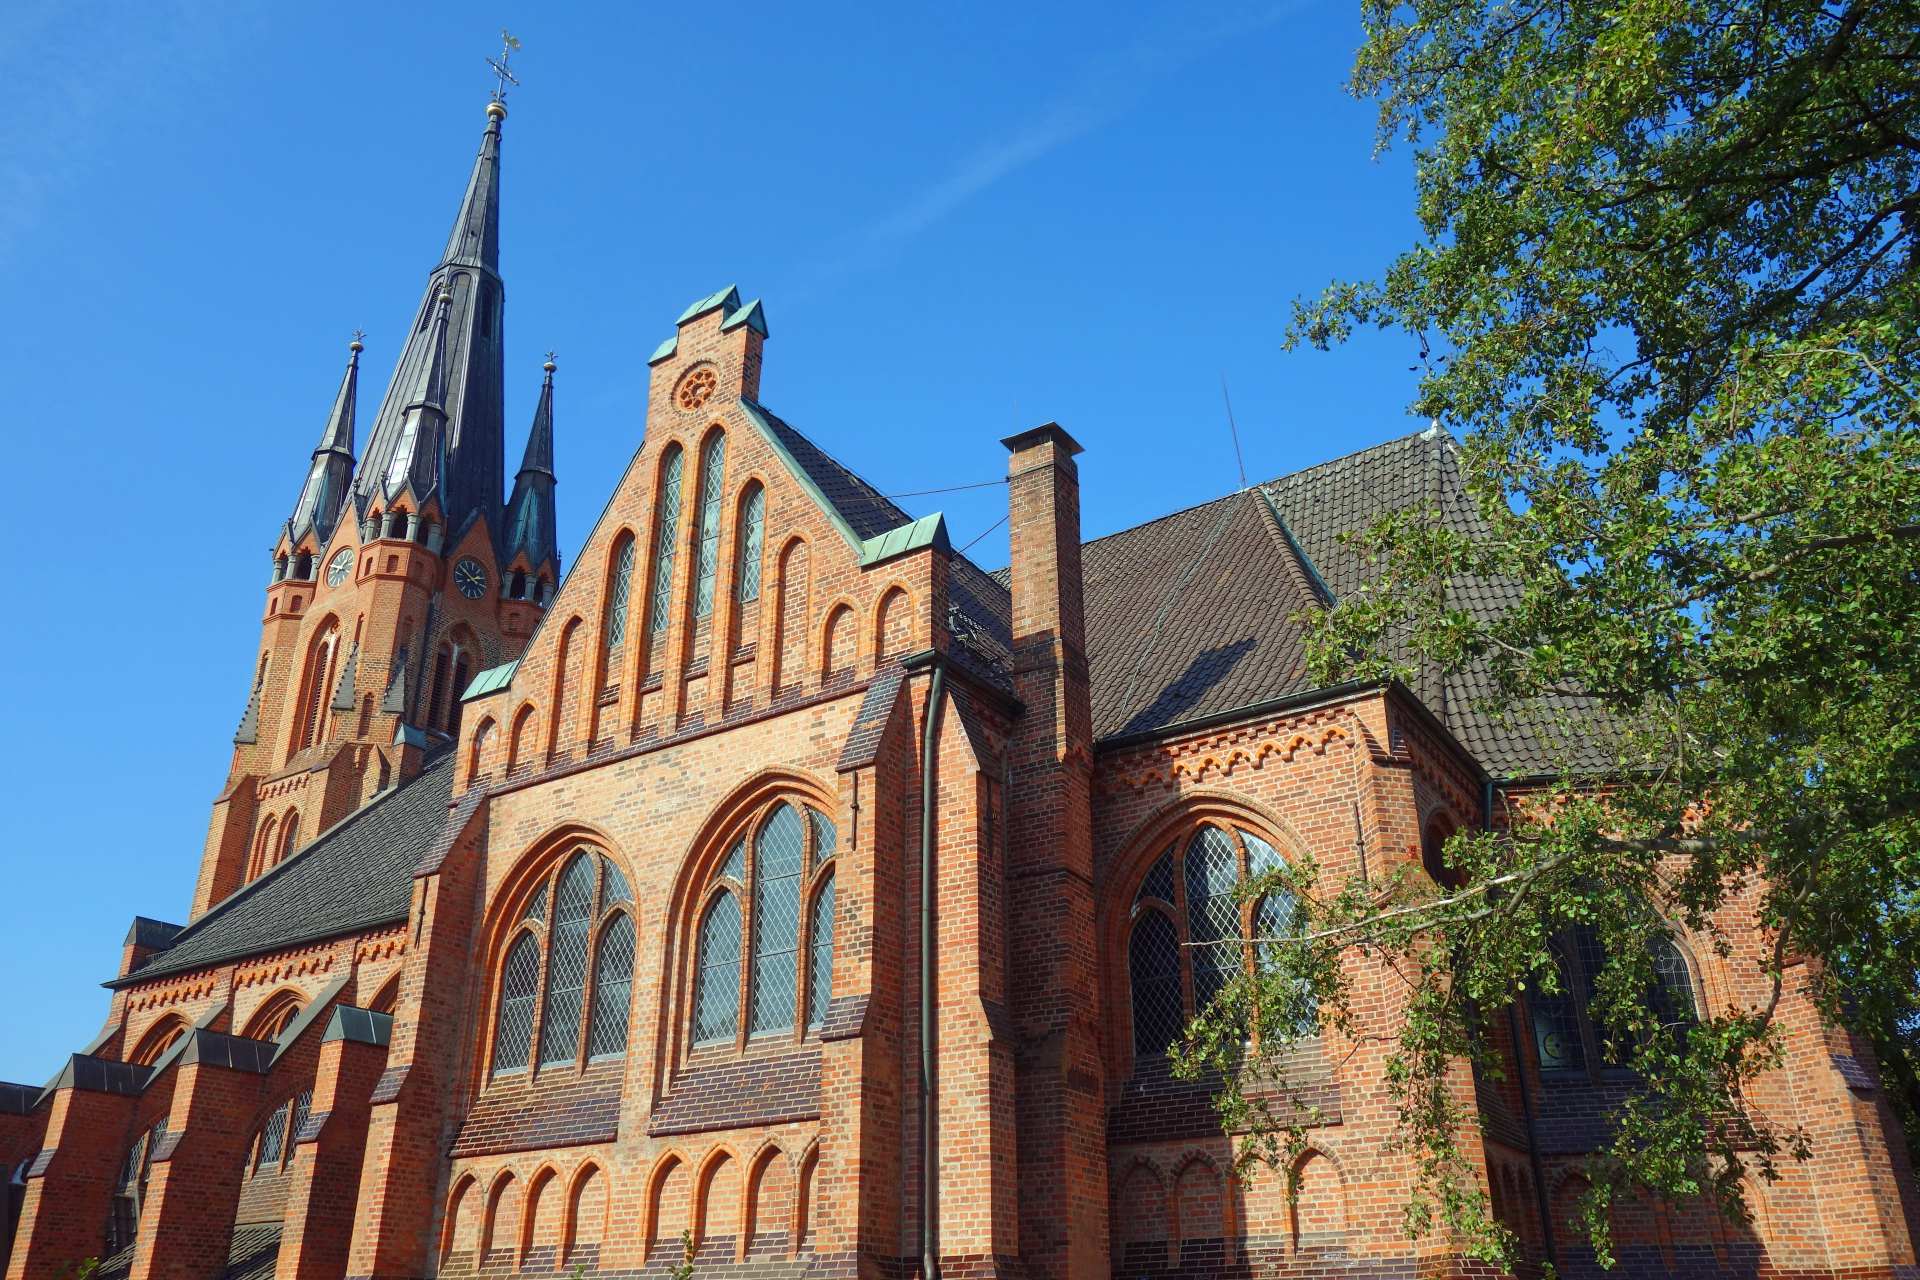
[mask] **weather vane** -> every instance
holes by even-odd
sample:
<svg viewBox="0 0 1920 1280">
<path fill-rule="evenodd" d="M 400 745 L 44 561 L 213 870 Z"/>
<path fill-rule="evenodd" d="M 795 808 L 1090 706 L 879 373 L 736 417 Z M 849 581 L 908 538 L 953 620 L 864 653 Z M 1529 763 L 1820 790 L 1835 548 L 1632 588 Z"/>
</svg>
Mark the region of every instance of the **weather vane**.
<svg viewBox="0 0 1920 1280">
<path fill-rule="evenodd" d="M 497 85 L 492 97 L 492 101 L 504 103 L 508 85 L 518 87 L 520 83 L 512 74 L 509 69 L 511 53 L 522 48 L 521 41 L 502 28 L 501 35 L 503 47 L 500 59 L 486 58 L 487 64 L 497 77 Z"/>
</svg>

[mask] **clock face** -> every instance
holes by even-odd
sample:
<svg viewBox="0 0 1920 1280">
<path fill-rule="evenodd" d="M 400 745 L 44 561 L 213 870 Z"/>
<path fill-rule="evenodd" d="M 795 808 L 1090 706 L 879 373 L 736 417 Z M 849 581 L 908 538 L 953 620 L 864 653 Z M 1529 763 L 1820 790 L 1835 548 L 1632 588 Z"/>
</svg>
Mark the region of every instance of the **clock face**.
<svg viewBox="0 0 1920 1280">
<path fill-rule="evenodd" d="M 484 595 L 488 586 L 488 576 L 483 566 L 473 559 L 469 557 L 462 559 L 456 564 L 453 575 L 455 584 L 461 593 L 471 599 L 478 599 Z"/>
<path fill-rule="evenodd" d="M 354 556 L 353 549 L 343 548 L 329 561 L 326 573 L 327 586 L 338 587 L 345 581 L 352 567 Z"/>
</svg>

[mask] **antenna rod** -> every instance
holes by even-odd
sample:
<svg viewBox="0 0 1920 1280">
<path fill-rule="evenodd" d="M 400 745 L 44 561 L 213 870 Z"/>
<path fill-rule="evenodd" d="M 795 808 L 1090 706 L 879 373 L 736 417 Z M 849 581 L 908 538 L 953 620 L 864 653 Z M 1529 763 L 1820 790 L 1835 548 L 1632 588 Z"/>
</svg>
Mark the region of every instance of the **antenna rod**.
<svg viewBox="0 0 1920 1280">
<path fill-rule="evenodd" d="M 1223 371 L 1221 378 L 1223 398 L 1233 442 L 1239 476 L 1239 486 L 1243 491 L 1247 486 L 1247 479 L 1240 442 L 1228 392 L 1226 376 Z"/>
</svg>

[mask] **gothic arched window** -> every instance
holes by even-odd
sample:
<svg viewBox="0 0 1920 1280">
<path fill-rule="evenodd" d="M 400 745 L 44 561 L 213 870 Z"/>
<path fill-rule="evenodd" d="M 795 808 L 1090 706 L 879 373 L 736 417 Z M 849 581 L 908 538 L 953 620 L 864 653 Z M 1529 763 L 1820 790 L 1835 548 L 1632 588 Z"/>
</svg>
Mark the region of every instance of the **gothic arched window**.
<svg viewBox="0 0 1920 1280">
<path fill-rule="evenodd" d="M 320 740 L 324 730 L 324 719 L 330 700 L 335 674 L 335 662 L 339 636 L 338 626 L 330 621 L 311 646 L 302 691 L 303 695 L 294 745 L 296 751 L 310 747 Z"/>
<path fill-rule="evenodd" d="M 696 621 L 711 615 L 720 539 L 721 493 L 724 481 L 726 436 L 715 430 L 708 437 L 701 448 L 699 490 L 694 530 L 696 555 L 693 616 Z"/>
<path fill-rule="evenodd" d="M 526 901 L 500 972 L 490 1069 L 493 1077 L 520 1074 L 534 1064 L 533 1045 L 539 1044 L 539 1070 L 619 1056 L 625 1052 L 636 936 L 631 914 L 632 896 L 624 874 L 606 856 L 582 849 L 549 870 Z"/>
<path fill-rule="evenodd" d="M 623 533 L 614 548 L 610 561 L 610 571 L 603 620 L 603 650 L 606 660 L 603 681 L 617 682 L 616 658 L 623 650 L 636 541 L 631 533 Z"/>
<path fill-rule="evenodd" d="M 756 601 L 759 596 L 761 582 L 765 500 L 764 489 L 756 482 L 749 486 L 741 502 L 738 531 L 738 561 L 735 574 L 735 593 L 737 601 L 744 603 Z"/>
<path fill-rule="evenodd" d="M 1626 1066 L 1633 1048 L 1628 1031 L 1602 1025 L 1591 1006 L 1599 977 L 1609 960 L 1597 932 L 1588 925 L 1574 925 L 1551 937 L 1548 947 L 1558 971 L 1559 990 L 1552 992 L 1535 989 L 1526 999 L 1541 1072 L 1550 1075 L 1593 1074 Z M 1676 942 L 1666 932 L 1657 932 L 1647 941 L 1652 979 L 1644 1001 L 1665 1032 L 1679 1035 L 1698 1020 L 1698 1008 L 1691 968 Z"/>
<path fill-rule="evenodd" d="M 300 821 L 298 812 L 288 814 L 276 863 L 284 861 L 298 850 Z"/>
<path fill-rule="evenodd" d="M 757 808 L 713 874 L 697 932 L 694 997 L 689 1037 L 696 1046 L 727 1044 L 743 1047 L 747 1039 L 801 1035 L 822 1025 L 831 989 L 833 926 L 835 827 L 821 811 L 783 799 Z"/>
<path fill-rule="evenodd" d="M 1282 936 L 1292 929 L 1297 904 L 1291 895 L 1278 890 L 1244 902 L 1241 885 L 1279 868 L 1283 859 L 1271 843 L 1243 827 L 1203 823 L 1176 836 L 1149 867 L 1138 888 L 1131 909 L 1127 954 L 1133 1048 L 1137 1057 L 1163 1054 L 1189 1020 L 1207 1007 L 1227 984 L 1257 959 L 1257 949 L 1248 939 Z"/>
<path fill-rule="evenodd" d="M 676 536 L 680 510 L 684 454 L 678 443 L 669 446 L 662 457 L 656 507 L 653 554 L 651 559 L 649 601 L 649 634 L 656 637 L 665 633 L 671 617 L 671 595 L 677 546 Z M 656 653 L 649 655 L 650 661 L 658 662 Z"/>
</svg>

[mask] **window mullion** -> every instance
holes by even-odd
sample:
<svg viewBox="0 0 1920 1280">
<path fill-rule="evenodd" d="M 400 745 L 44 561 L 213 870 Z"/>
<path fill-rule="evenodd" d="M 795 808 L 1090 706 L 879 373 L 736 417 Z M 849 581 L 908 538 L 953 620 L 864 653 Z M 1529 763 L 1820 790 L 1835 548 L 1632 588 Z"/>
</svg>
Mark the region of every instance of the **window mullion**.
<svg viewBox="0 0 1920 1280">
<path fill-rule="evenodd" d="M 735 1052 L 744 1052 L 749 1035 L 749 1021 L 751 1014 L 751 972 L 758 912 L 754 910 L 754 890 L 759 873 L 756 843 L 761 821 L 771 806 L 763 808 L 749 827 L 746 835 L 741 904 L 742 924 L 738 964 L 737 1010 Z"/>
<path fill-rule="evenodd" d="M 546 1006 L 546 992 L 549 975 L 553 932 L 551 928 L 551 918 L 555 910 L 557 869 L 546 880 L 548 919 L 538 922 L 539 956 L 529 1037 L 527 1071 L 530 1078 L 540 1074 L 540 1050 Z"/>
<path fill-rule="evenodd" d="M 1194 977 L 1192 968 L 1186 885 L 1186 869 L 1187 845 L 1191 837 L 1190 832 L 1176 839 L 1173 849 L 1174 930 L 1178 944 L 1178 970 L 1180 979 L 1183 1021 L 1190 1021 L 1195 1015 L 1196 1006 Z"/>
</svg>

